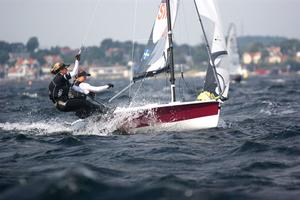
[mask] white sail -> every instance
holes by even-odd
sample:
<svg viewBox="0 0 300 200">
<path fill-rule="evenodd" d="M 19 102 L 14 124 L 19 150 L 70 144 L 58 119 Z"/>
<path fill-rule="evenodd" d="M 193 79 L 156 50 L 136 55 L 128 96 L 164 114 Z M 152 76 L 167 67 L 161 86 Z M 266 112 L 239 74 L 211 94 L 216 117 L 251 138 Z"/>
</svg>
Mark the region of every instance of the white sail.
<svg viewBox="0 0 300 200">
<path fill-rule="evenodd" d="M 200 15 L 205 17 L 214 23 L 214 34 L 211 46 L 211 53 L 221 52 L 222 51 L 226 51 L 225 37 L 224 36 L 220 19 L 218 15 L 218 12 L 214 2 L 214 0 L 195 0 L 196 4 L 198 10 Z"/>
<path fill-rule="evenodd" d="M 145 48 L 144 53 L 138 65 L 134 69 L 134 80 L 136 80 L 147 77 L 157 74 L 166 70 L 167 52 L 168 47 L 169 49 L 168 38 L 167 40 L 168 34 L 167 7 L 166 0 L 162 0 L 159 7 L 159 11 L 155 20 L 151 34 L 148 43 Z M 170 6 L 172 22 L 172 28 L 173 28 L 176 20 L 178 5 L 179 0 L 170 0 Z"/>
<path fill-rule="evenodd" d="M 229 62 L 230 66 L 229 67 L 229 71 L 230 75 L 242 75 L 242 69 L 238 52 L 237 41 L 236 28 L 234 24 L 231 24 L 229 28 L 227 42 L 227 46 L 229 58 Z"/>
<path fill-rule="evenodd" d="M 229 72 L 228 66 L 226 60 L 222 59 L 222 55 L 227 54 L 227 50 L 221 22 L 216 5 L 214 0 L 195 0 L 195 4 L 200 16 L 203 16 L 213 23 L 213 28 L 214 28 L 212 41 L 211 46 L 212 62 L 209 67 L 210 69 L 214 64 L 216 67 L 217 77 L 220 84 L 221 91 L 220 92 L 216 83 L 215 77 L 213 74 L 213 70 L 208 69 L 206 77 L 204 89 L 208 91 L 213 92 L 218 95 L 222 95 L 223 97 L 227 98 L 230 80 L 228 70 Z"/>
</svg>

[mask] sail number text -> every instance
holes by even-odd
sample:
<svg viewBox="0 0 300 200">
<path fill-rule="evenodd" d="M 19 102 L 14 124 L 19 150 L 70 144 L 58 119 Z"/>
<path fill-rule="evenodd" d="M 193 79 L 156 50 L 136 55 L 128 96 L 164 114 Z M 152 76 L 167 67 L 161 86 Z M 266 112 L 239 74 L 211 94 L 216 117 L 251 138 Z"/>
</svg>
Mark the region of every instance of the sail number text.
<svg viewBox="0 0 300 200">
<path fill-rule="evenodd" d="M 158 20 L 162 20 L 167 18 L 167 10 L 166 3 L 161 3 L 160 6 L 158 16 L 157 15 Z"/>
</svg>

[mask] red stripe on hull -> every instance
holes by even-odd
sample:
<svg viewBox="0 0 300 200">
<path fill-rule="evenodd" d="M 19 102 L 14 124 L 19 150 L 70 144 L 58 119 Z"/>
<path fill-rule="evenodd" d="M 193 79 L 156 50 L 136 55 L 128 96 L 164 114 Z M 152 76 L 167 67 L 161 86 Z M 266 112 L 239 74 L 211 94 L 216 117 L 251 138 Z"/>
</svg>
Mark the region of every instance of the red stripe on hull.
<svg viewBox="0 0 300 200">
<path fill-rule="evenodd" d="M 133 114 L 134 117 L 130 119 L 126 119 L 124 124 L 122 125 L 122 129 L 127 130 L 134 128 L 138 128 L 147 126 L 151 126 L 151 124 L 176 122 L 179 121 L 192 119 L 209 116 L 217 115 L 219 110 L 219 102 L 210 102 L 204 103 L 198 102 L 200 103 L 183 104 L 171 105 L 160 107 L 152 108 L 140 111 L 136 116 L 137 110 Z"/>
</svg>

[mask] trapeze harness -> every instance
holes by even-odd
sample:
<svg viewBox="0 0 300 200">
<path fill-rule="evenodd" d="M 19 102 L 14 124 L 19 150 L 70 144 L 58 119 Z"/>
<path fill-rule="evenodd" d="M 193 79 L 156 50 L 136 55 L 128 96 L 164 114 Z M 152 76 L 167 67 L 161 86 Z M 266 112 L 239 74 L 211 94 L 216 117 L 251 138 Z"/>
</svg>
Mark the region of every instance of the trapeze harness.
<svg viewBox="0 0 300 200">
<path fill-rule="evenodd" d="M 75 86 L 80 87 L 78 86 L 82 83 L 78 81 L 75 81 L 72 85 L 71 90 L 70 88 L 69 96 L 71 99 L 72 100 L 76 99 L 76 101 L 80 101 L 81 103 L 81 108 L 80 110 L 76 112 L 76 115 L 81 118 L 85 118 L 96 112 L 100 113 L 104 113 L 105 112 L 105 108 L 101 105 L 98 105 L 94 104 L 87 100 L 87 95 L 81 92 L 75 90 L 73 86 Z"/>
<path fill-rule="evenodd" d="M 82 92 L 77 91 L 72 87 L 75 86 L 79 87 L 79 86 L 81 82 L 77 81 L 73 81 L 75 82 L 72 84 L 70 88 L 71 88 L 68 95 L 70 96 L 68 97 L 72 99 L 76 98 L 80 99 L 84 99 L 86 100 L 87 95 Z"/>
</svg>

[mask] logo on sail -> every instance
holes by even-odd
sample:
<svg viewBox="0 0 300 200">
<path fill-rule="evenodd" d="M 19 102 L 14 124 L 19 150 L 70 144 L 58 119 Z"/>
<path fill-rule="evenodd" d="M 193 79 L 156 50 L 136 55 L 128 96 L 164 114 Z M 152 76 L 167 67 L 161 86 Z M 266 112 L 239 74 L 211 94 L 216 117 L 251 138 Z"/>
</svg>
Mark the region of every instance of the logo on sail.
<svg viewBox="0 0 300 200">
<path fill-rule="evenodd" d="M 151 55 L 151 51 L 148 49 L 147 48 L 144 52 L 143 56 L 143 60 L 147 60 L 150 56 Z"/>
<path fill-rule="evenodd" d="M 157 18 L 158 20 L 162 20 L 167 18 L 167 10 L 166 3 L 161 3 L 160 5 L 159 12 Z"/>
</svg>

